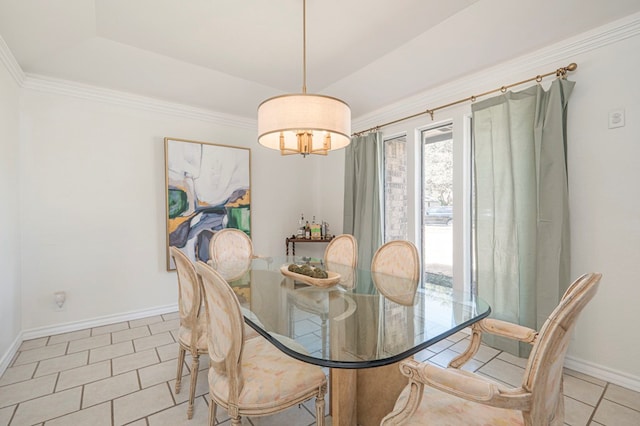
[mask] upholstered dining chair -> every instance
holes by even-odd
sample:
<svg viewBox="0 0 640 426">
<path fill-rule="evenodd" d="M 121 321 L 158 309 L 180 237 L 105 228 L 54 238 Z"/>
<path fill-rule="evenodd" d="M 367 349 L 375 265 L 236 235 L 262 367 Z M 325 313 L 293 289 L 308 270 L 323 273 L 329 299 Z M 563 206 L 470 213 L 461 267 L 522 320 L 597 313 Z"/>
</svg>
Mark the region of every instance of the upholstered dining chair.
<svg viewBox="0 0 640 426">
<path fill-rule="evenodd" d="M 423 425 L 427 424 L 472 425 L 500 424 L 536 426 L 543 425 L 564 425 L 564 408 L 562 392 L 562 377 L 564 360 L 573 328 L 580 313 L 597 292 L 601 277 L 600 273 L 589 273 L 578 278 L 568 289 L 558 305 L 545 322 L 540 331 L 494 319 L 485 319 L 473 325 L 472 342 L 465 352 L 451 362 L 446 369 L 413 360 L 402 361 L 400 369 L 409 379 L 409 383 L 396 402 L 394 410 L 382 420 L 381 425 Z M 511 387 L 495 382 L 483 376 L 458 369 L 477 352 L 482 332 L 490 333 L 533 344 L 520 387 Z"/>
<path fill-rule="evenodd" d="M 203 284 L 208 333 L 208 345 L 210 364 L 208 376 L 210 401 L 209 424 L 214 425 L 218 405 L 226 409 L 231 419 L 231 424 L 237 426 L 241 424 L 241 416 L 263 416 L 281 411 L 311 398 L 316 397 L 316 425 L 324 426 L 324 399 L 327 389 L 326 377 L 320 367 L 296 360 L 286 355 L 265 339 L 259 337 L 243 340 L 243 318 L 238 301 L 233 291 L 221 275 L 204 262 L 198 262 L 195 266 Z"/>
<path fill-rule="evenodd" d="M 191 376 L 187 414 L 188 419 L 192 418 L 195 391 L 199 366 L 199 356 L 208 352 L 206 336 L 206 321 L 204 313 L 201 309 L 202 303 L 202 296 L 201 287 L 193 264 L 190 259 L 175 247 L 170 247 L 170 254 L 173 258 L 176 266 L 178 281 L 178 303 L 180 319 L 180 325 L 178 335 L 179 350 L 175 389 L 176 394 L 180 392 L 181 386 L 182 374 L 186 350 L 192 355 Z"/>
<path fill-rule="evenodd" d="M 226 228 L 214 233 L 210 240 L 209 249 L 210 258 L 208 263 L 215 269 L 228 281 L 233 281 L 239 278 L 247 270 L 252 259 L 259 257 L 254 254 L 252 241 L 246 233 L 237 229 L 231 228 Z"/>
<path fill-rule="evenodd" d="M 357 265 L 358 252 L 357 241 L 354 236 L 347 234 L 342 234 L 333 238 L 326 247 L 324 254 L 324 264 L 327 270 L 340 274 L 340 284 L 347 288 L 353 288 L 356 284 L 356 278 L 355 269 Z"/>
<path fill-rule="evenodd" d="M 334 237 L 328 244 L 324 253 L 324 260 L 325 264 L 334 263 L 349 266 L 355 268 L 357 264 L 358 249 L 357 248 L 357 241 L 353 235 L 347 234 L 342 234 Z"/>
<path fill-rule="evenodd" d="M 417 249 L 412 242 L 403 240 L 395 240 L 386 243 L 379 247 L 374 254 L 371 265 L 372 278 L 379 291 L 385 296 L 401 304 L 411 304 L 418 286 L 420 270 L 420 262 Z"/>
</svg>

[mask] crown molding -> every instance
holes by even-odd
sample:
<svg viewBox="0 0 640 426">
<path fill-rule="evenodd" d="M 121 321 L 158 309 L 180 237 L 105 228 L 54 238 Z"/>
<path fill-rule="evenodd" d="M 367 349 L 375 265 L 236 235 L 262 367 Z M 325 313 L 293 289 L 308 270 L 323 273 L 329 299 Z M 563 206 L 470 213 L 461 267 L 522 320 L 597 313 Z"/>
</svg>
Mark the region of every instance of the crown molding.
<svg viewBox="0 0 640 426">
<path fill-rule="evenodd" d="M 26 73 L 22 88 L 68 96 L 154 112 L 215 123 L 216 124 L 253 130 L 257 128 L 257 120 L 227 114 L 203 108 L 199 108 L 129 93 L 45 76 Z"/>
<path fill-rule="evenodd" d="M 505 82 L 512 80 L 514 75 L 525 75 L 525 79 L 528 73 L 542 73 L 549 72 L 549 68 L 553 69 L 565 66 L 572 62 L 573 57 L 640 34 L 640 12 L 586 32 L 533 52 L 483 70 L 474 74 L 417 94 L 352 120 L 352 128 L 356 131 L 374 127 L 379 124 L 415 114 L 428 109 L 495 88 L 496 81 Z"/>
<path fill-rule="evenodd" d="M 9 73 L 13 78 L 18 86 L 22 87 L 25 79 L 25 76 L 21 68 L 8 46 L 0 34 L 0 61 L 5 67 Z"/>
</svg>

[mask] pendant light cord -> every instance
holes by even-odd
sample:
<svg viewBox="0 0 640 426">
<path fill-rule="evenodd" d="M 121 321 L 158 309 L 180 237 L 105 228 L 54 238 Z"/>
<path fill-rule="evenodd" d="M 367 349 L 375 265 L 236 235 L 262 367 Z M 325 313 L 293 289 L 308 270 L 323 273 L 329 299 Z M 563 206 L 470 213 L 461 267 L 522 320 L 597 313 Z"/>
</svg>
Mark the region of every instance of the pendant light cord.
<svg viewBox="0 0 640 426">
<path fill-rule="evenodd" d="M 303 0 L 303 80 L 302 93 L 306 95 L 306 0 Z"/>
</svg>

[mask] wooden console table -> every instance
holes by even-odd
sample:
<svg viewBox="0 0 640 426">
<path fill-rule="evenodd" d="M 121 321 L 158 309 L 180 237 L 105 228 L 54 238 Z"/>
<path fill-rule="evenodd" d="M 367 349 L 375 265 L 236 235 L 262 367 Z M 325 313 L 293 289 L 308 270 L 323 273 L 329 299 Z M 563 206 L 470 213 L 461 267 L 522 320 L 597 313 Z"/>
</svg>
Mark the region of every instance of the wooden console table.
<svg viewBox="0 0 640 426">
<path fill-rule="evenodd" d="M 318 240 L 311 239 L 291 237 L 287 237 L 286 240 L 286 254 L 288 257 L 289 253 L 289 244 L 291 244 L 292 248 L 292 255 L 296 256 L 295 255 L 295 243 L 327 243 L 333 239 L 333 237 L 326 239 L 316 239 Z"/>
</svg>

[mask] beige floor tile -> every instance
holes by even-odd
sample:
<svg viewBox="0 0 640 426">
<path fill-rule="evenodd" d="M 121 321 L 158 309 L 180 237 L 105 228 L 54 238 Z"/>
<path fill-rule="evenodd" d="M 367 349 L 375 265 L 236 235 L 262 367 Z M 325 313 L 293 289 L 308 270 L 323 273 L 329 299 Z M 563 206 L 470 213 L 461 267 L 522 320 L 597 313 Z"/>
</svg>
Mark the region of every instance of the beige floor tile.
<svg viewBox="0 0 640 426">
<path fill-rule="evenodd" d="M 125 372 L 148 366 L 160 362 L 155 350 L 151 349 L 146 351 L 131 354 L 112 359 L 112 374 L 115 375 Z"/>
<path fill-rule="evenodd" d="M 84 386 L 83 400 L 82 404 L 83 408 L 88 407 L 138 391 L 140 388 L 136 371 L 131 371 L 126 373 L 118 375 L 88 384 Z"/>
<path fill-rule="evenodd" d="M 114 425 L 121 425 L 147 416 L 173 406 L 173 399 L 166 383 L 162 383 L 153 387 L 146 389 L 118 398 L 113 401 Z"/>
<path fill-rule="evenodd" d="M 123 330 L 129 329 L 129 325 L 127 321 L 123 322 L 97 327 L 91 329 L 91 335 L 94 336 L 111 333 Z"/>
<path fill-rule="evenodd" d="M 445 339 L 444 339 L 428 347 L 427 349 L 433 352 L 438 353 L 450 347 L 455 344 L 455 342 Z"/>
<path fill-rule="evenodd" d="M 16 410 L 12 424 L 21 425 L 30 425 L 58 417 L 76 411 L 80 408 L 81 388 L 76 388 L 56 393 L 21 403 Z"/>
<path fill-rule="evenodd" d="M 51 336 L 49 340 L 48 345 L 52 345 L 54 344 L 76 340 L 85 338 L 90 337 L 90 329 L 82 329 L 84 330 L 73 331 L 75 332 L 64 333 L 56 335 Z"/>
<path fill-rule="evenodd" d="M 470 333 L 467 328 L 463 330 L 458 332 L 446 338 L 449 340 L 455 342 L 457 342 L 461 340 L 469 338 L 470 334 Z"/>
<path fill-rule="evenodd" d="M 177 312 L 174 312 L 166 314 L 162 314 L 163 319 L 166 321 L 174 319 L 179 319 L 180 317 L 179 312 L 175 311 Z"/>
<path fill-rule="evenodd" d="M 209 365 L 209 358 L 207 354 L 204 354 L 199 356 L 199 365 L 198 369 L 203 370 L 208 369 Z M 185 363 L 189 369 L 189 372 L 192 364 L 192 359 L 191 355 L 187 352 L 187 354 L 185 357 Z"/>
<path fill-rule="evenodd" d="M 442 367 L 446 367 L 451 360 L 460 354 L 449 349 L 446 349 L 431 357 L 428 359 L 433 363 Z"/>
<path fill-rule="evenodd" d="M 162 333 L 166 331 L 178 330 L 180 326 L 180 322 L 178 318 L 173 320 L 170 320 L 152 324 L 149 325 L 149 327 L 151 334 L 157 334 Z"/>
<path fill-rule="evenodd" d="M 110 401 L 87 409 L 82 410 L 45 422 L 45 426 L 63 426 L 80 425 L 103 426 L 111 426 L 111 406 Z"/>
<path fill-rule="evenodd" d="M 425 349 L 415 354 L 414 358 L 419 361 L 423 361 L 432 357 L 437 354 L 427 349 Z"/>
<path fill-rule="evenodd" d="M 163 320 L 162 316 L 158 315 L 156 316 L 147 317 L 143 318 L 129 321 L 130 327 L 131 329 L 138 327 L 146 325 L 153 324 L 158 322 L 162 322 Z"/>
<path fill-rule="evenodd" d="M 73 353 L 104 346 L 111 344 L 111 337 L 109 334 L 105 334 L 69 342 L 68 353 Z"/>
<path fill-rule="evenodd" d="M 528 361 L 528 358 L 524 358 L 518 357 L 506 352 L 501 352 L 497 357 L 497 358 L 510 363 L 518 366 L 522 368 L 526 368 L 526 365 Z"/>
<path fill-rule="evenodd" d="M 635 410 L 640 412 L 640 393 L 612 384 L 609 384 L 604 395 L 604 398 L 611 401 L 624 406 Z"/>
<path fill-rule="evenodd" d="M 524 369 L 499 359 L 493 359 L 478 370 L 484 374 L 508 384 L 511 386 L 518 386 L 522 384 Z"/>
<path fill-rule="evenodd" d="M 610 426 L 635 426 L 640 425 L 640 411 L 633 410 L 627 407 L 620 405 L 608 400 L 603 399 L 598 406 L 594 415 L 593 420 L 602 424 Z"/>
<path fill-rule="evenodd" d="M 175 394 L 175 378 L 169 382 L 169 386 L 174 399 L 178 404 L 188 400 L 191 376 L 187 375 L 188 376 L 183 377 L 181 385 L 181 390 L 179 394 Z M 207 395 L 209 390 L 208 377 L 208 371 L 201 371 L 198 373 L 195 394 L 193 394 L 197 397 Z"/>
<path fill-rule="evenodd" d="M 604 391 L 603 387 L 585 381 L 568 375 L 564 375 L 563 390 L 564 395 L 568 396 L 574 399 L 593 406 L 597 405 Z"/>
<path fill-rule="evenodd" d="M 64 355 L 66 351 L 68 343 L 64 342 L 59 344 L 21 351 L 14 362 L 13 366 L 27 364 L 46 359 L 59 356 Z"/>
<path fill-rule="evenodd" d="M 16 407 L 15 405 L 11 406 L 0 409 L 0 425 L 8 425 L 11 418 L 12 417 Z"/>
<path fill-rule="evenodd" d="M 177 371 L 177 360 L 171 360 L 165 362 L 138 369 L 138 372 L 142 389 L 150 387 L 159 383 L 166 382 L 175 379 Z M 185 367 L 183 367 L 183 376 L 189 374 L 189 370 Z"/>
<path fill-rule="evenodd" d="M 126 341 L 114 344 L 106 346 L 93 349 L 90 350 L 89 359 L 89 363 L 93 363 L 105 360 L 110 359 L 116 358 L 121 356 L 133 353 L 134 351 L 133 345 L 131 341 Z"/>
<path fill-rule="evenodd" d="M 284 425 L 291 426 L 307 426 L 315 421 L 315 417 L 310 414 L 305 408 L 299 405 L 296 405 L 283 412 L 263 417 L 250 417 L 251 423 L 255 426 L 280 426 Z"/>
<path fill-rule="evenodd" d="M 113 343 L 117 343 L 129 340 L 131 340 L 150 335 L 150 332 L 147 326 L 143 326 L 134 328 L 111 333 Z"/>
<path fill-rule="evenodd" d="M 56 388 L 56 392 L 103 379 L 111 375 L 111 368 L 109 360 L 102 362 L 64 371 L 60 373 Z"/>
<path fill-rule="evenodd" d="M 19 382 L 30 379 L 33 375 L 37 365 L 37 363 L 31 363 L 18 366 L 12 367 L 7 368 L 4 373 L 0 378 L 0 386 L 2 386 Z"/>
<path fill-rule="evenodd" d="M 140 338 L 133 340 L 134 347 L 137 352 L 152 348 L 169 344 L 174 342 L 172 335 L 168 332 L 163 332 L 163 333 Z"/>
<path fill-rule="evenodd" d="M 57 379 L 57 375 L 54 374 L 21 382 L 1 387 L 0 388 L 0 408 L 6 407 L 24 401 L 52 393 Z"/>
<path fill-rule="evenodd" d="M 68 355 L 61 356 L 44 360 L 39 363 L 34 377 L 38 377 L 82 366 L 87 364 L 88 355 L 88 351 L 84 351 Z"/>
<path fill-rule="evenodd" d="M 49 336 L 48 336 L 40 338 L 23 341 L 19 349 L 19 351 L 23 351 L 37 348 L 41 347 L 46 346 Z"/>
<path fill-rule="evenodd" d="M 582 373 L 566 368 L 564 368 L 564 374 L 572 376 L 586 381 L 600 386 L 605 387 L 607 383 L 606 381 L 598 379 L 589 375 Z"/>
<path fill-rule="evenodd" d="M 156 347 L 156 349 L 161 361 L 167 361 L 172 359 L 176 359 L 178 356 L 178 352 L 179 344 L 174 342 L 170 344 Z"/>
<path fill-rule="evenodd" d="M 588 423 L 594 410 L 594 407 L 571 398 L 564 396 L 565 416 L 564 423 L 573 426 L 586 426 Z"/>
<path fill-rule="evenodd" d="M 490 361 L 500 353 L 500 351 L 485 345 L 480 345 L 479 349 L 473 358 L 474 359 L 485 363 Z"/>
<path fill-rule="evenodd" d="M 131 423 L 126 424 L 128 425 L 126 426 L 147 426 L 147 420 L 145 419 L 141 419 Z"/>
<path fill-rule="evenodd" d="M 190 420 L 187 419 L 187 402 L 183 403 L 157 413 L 148 417 L 149 426 L 179 426 L 202 425 L 206 425 L 208 420 L 208 406 L 203 398 L 201 397 L 195 399 L 194 404 L 193 418 Z"/>
</svg>

